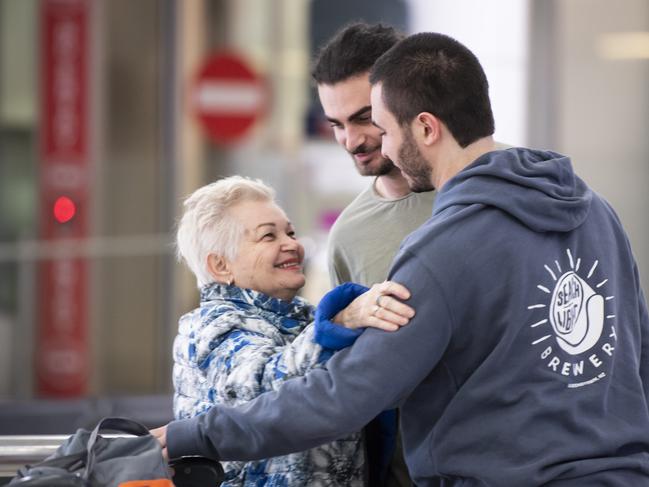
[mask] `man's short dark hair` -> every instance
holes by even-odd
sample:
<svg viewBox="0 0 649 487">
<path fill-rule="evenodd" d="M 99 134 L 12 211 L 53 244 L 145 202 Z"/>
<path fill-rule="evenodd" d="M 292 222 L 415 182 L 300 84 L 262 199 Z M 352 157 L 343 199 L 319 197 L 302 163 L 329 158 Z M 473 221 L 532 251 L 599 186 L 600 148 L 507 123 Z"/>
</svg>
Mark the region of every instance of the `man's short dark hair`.
<svg viewBox="0 0 649 487">
<path fill-rule="evenodd" d="M 420 112 L 430 112 L 443 122 L 461 147 L 465 147 L 479 139 L 493 134 L 495 127 L 488 91 L 487 78 L 478 60 L 470 50 L 453 38 L 437 33 L 421 33 L 410 36 L 397 44 L 377 60 L 371 71 L 370 78 L 371 84 L 381 83 L 383 102 L 401 126 L 409 124 Z"/>
<path fill-rule="evenodd" d="M 311 74 L 316 84 L 334 84 L 364 73 L 368 72 L 378 58 L 404 37 L 392 27 L 380 24 L 353 23 L 342 28 L 320 49 L 315 60 Z"/>
</svg>

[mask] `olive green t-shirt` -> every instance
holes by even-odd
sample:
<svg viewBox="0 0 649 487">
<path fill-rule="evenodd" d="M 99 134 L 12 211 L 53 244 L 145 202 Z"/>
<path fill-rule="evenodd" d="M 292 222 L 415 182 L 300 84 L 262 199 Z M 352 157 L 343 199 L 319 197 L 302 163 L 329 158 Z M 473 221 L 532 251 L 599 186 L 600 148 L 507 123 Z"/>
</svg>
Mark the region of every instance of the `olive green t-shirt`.
<svg viewBox="0 0 649 487">
<path fill-rule="evenodd" d="M 374 188 L 375 182 L 355 198 L 340 215 L 332 227 L 329 235 L 328 250 L 328 260 L 330 280 L 334 286 L 344 282 L 355 282 L 369 287 L 386 279 L 390 267 L 403 239 L 431 217 L 435 192 L 411 193 L 401 198 L 391 200 L 383 198 L 377 194 Z"/>
</svg>

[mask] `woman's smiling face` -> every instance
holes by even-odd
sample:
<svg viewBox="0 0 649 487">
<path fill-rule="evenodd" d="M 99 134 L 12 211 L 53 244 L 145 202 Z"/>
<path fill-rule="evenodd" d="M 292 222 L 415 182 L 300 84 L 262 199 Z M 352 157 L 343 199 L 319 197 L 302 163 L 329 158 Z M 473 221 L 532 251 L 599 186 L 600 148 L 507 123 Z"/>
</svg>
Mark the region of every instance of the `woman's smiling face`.
<svg viewBox="0 0 649 487">
<path fill-rule="evenodd" d="M 283 300 L 292 300 L 305 283 L 305 277 L 303 273 L 304 248 L 297 239 L 292 225 L 283 211 L 272 201 L 247 201 L 238 204 L 229 210 L 230 216 L 244 226 L 244 232 L 235 258 L 228 263 L 236 286 L 255 290 Z"/>
</svg>

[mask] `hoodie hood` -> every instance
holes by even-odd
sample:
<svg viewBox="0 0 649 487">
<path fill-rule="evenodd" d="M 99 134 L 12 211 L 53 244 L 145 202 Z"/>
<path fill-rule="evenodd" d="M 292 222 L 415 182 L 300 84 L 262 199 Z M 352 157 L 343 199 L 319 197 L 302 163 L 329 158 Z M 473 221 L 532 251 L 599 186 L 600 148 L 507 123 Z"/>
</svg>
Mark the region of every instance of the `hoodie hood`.
<svg viewBox="0 0 649 487">
<path fill-rule="evenodd" d="M 568 232 L 580 226 L 588 215 L 592 198 L 592 192 L 580 178 L 575 175 L 569 158 L 555 152 L 516 148 L 490 152 L 480 157 L 447 182 L 437 196 L 433 214 L 439 214 L 452 207 L 479 204 L 495 207 L 507 213 L 532 230 L 539 232 Z"/>
</svg>

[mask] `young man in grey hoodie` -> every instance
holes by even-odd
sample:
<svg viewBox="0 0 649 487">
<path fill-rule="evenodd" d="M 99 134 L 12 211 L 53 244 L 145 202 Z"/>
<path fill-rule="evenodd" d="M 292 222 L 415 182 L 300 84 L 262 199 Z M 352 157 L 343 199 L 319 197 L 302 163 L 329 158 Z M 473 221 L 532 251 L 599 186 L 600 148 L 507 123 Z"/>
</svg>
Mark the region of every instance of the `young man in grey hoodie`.
<svg viewBox="0 0 649 487">
<path fill-rule="evenodd" d="M 335 356 L 327 366 L 239 408 L 215 408 L 193 420 L 174 422 L 153 432 L 171 456 L 196 454 L 223 459 L 253 459 L 305 449 L 359 428 L 379 412 L 399 404 L 407 464 L 416 486 L 625 486 L 649 484 L 649 315 L 629 241 L 613 209 L 574 173 L 568 157 L 552 152 L 517 148 L 494 151 L 493 122 L 486 78 L 475 55 L 456 41 L 442 34 L 422 33 L 405 39 L 381 57 L 372 70 L 372 118 L 382 132 L 382 151 L 401 169 L 413 191 L 439 190 L 432 217 L 405 241 L 391 268 L 390 278 L 409 287 L 416 316 L 396 334 L 367 329 L 351 348 Z"/>
</svg>

